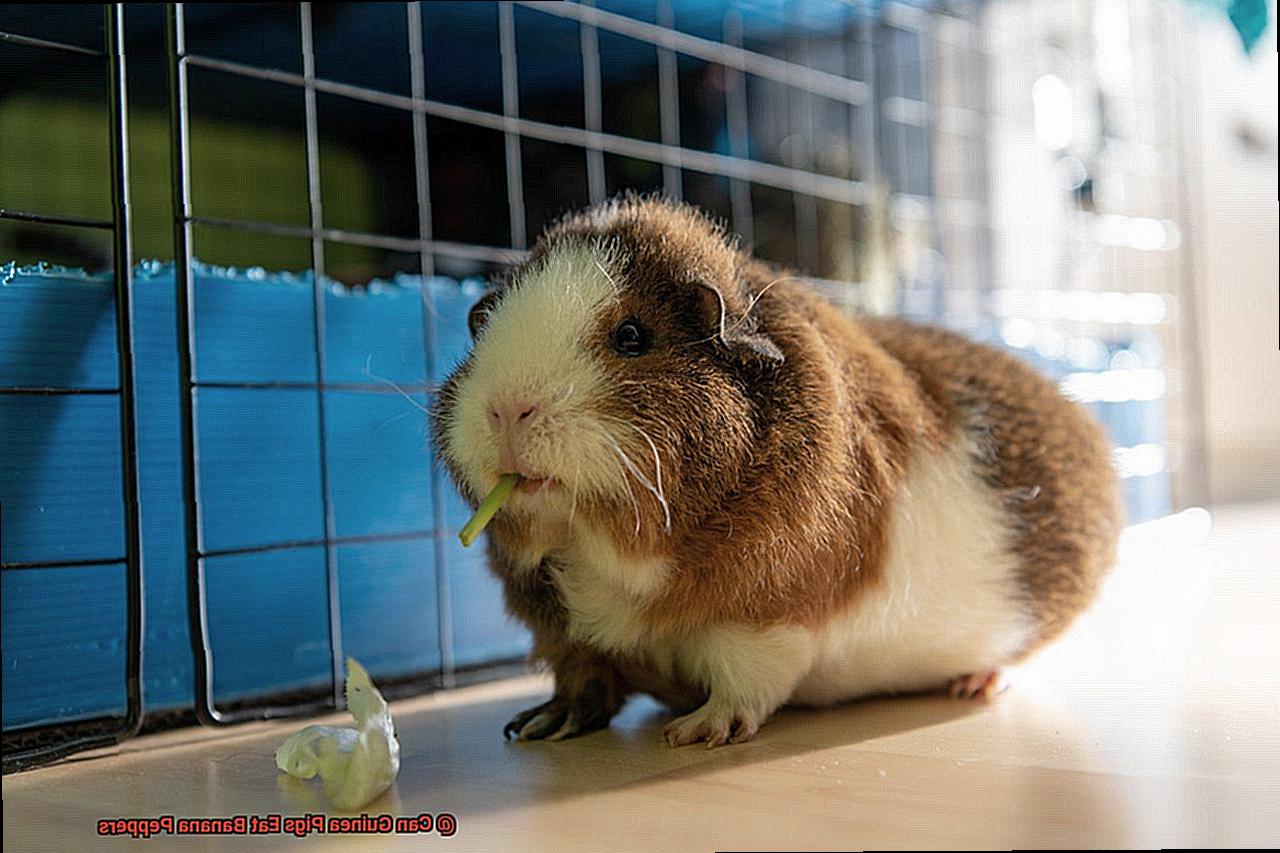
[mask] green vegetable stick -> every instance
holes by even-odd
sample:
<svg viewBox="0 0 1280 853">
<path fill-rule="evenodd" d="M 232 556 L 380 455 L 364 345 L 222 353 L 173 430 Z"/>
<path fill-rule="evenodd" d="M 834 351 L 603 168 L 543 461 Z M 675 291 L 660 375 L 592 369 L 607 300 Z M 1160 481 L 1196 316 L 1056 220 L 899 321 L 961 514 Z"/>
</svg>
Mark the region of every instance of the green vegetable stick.
<svg viewBox="0 0 1280 853">
<path fill-rule="evenodd" d="M 482 501 L 475 512 L 459 533 L 459 539 L 464 547 L 469 547 L 484 529 L 521 480 L 520 475 L 513 473 L 502 475 L 497 484 Z"/>
</svg>

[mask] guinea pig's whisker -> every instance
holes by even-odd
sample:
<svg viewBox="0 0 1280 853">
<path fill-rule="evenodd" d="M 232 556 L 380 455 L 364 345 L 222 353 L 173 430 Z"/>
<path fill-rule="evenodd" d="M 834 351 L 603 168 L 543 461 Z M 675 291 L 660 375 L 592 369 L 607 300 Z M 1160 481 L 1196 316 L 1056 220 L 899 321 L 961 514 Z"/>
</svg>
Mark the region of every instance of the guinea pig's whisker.
<svg viewBox="0 0 1280 853">
<path fill-rule="evenodd" d="M 626 475 L 626 468 L 622 472 L 622 481 L 630 499 L 635 517 L 635 528 L 634 535 L 638 538 L 640 530 L 640 516 L 637 502 L 634 494 Z"/>
<path fill-rule="evenodd" d="M 627 469 L 652 493 L 657 497 L 659 493 L 652 481 L 641 472 L 639 468 L 625 453 L 615 442 L 615 449 L 618 453 Z"/>
<path fill-rule="evenodd" d="M 790 280 L 802 283 L 802 280 L 792 276 L 785 276 L 773 280 L 760 290 L 753 298 L 742 315 L 730 328 L 725 330 L 725 332 L 731 332 L 735 331 L 743 325 L 749 318 L 753 310 L 767 291 L 775 285 L 781 282 Z"/>
<path fill-rule="evenodd" d="M 671 516 L 668 503 L 665 498 L 665 493 L 663 485 L 660 458 L 655 442 L 644 429 L 634 424 L 627 425 L 639 433 L 649 445 L 653 454 L 655 465 L 656 490 L 655 494 L 664 511 L 665 529 L 669 535 L 671 531 Z"/>
<path fill-rule="evenodd" d="M 375 433 L 385 428 L 391 424 L 413 413 L 406 410 L 394 415 L 378 424 L 371 432 Z"/>
<path fill-rule="evenodd" d="M 666 521 L 666 530 L 670 532 L 670 513 L 669 506 L 664 496 L 630 459 L 616 442 L 610 439 L 611 444 L 620 457 L 625 467 L 655 498 L 663 510 Z"/>
<path fill-rule="evenodd" d="M 714 341 L 718 338 L 722 339 L 724 335 L 735 331 L 748 321 L 752 312 L 765 293 L 776 284 L 789 280 L 803 283 L 803 280 L 793 276 L 785 276 L 772 280 L 754 296 L 741 317 L 730 326 L 722 328 L 710 336 L 685 343 L 679 346 L 689 347 Z"/>
<path fill-rule="evenodd" d="M 371 372 L 371 364 L 372 354 L 366 360 L 365 366 L 363 372 L 369 378 L 387 385 L 397 391 L 404 399 L 421 412 L 429 417 L 431 416 L 430 410 L 417 402 L 398 384 L 388 379 L 376 375 Z"/>
<path fill-rule="evenodd" d="M 575 384 L 570 383 L 564 394 L 556 400 L 555 400 L 553 405 L 560 405 L 567 401 L 572 395 L 575 389 Z"/>
<path fill-rule="evenodd" d="M 610 283 L 616 293 L 620 293 L 621 289 L 614 278 L 600 262 L 599 260 L 593 257 L 593 262 Z"/>
</svg>

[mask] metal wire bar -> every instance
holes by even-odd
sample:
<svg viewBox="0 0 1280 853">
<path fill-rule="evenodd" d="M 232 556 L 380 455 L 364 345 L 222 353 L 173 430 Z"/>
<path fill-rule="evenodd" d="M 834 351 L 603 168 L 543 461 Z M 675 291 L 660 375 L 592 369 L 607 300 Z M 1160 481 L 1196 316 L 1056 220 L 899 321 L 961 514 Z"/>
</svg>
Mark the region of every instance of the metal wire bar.
<svg viewBox="0 0 1280 853">
<path fill-rule="evenodd" d="M 233 548 L 217 549 L 201 553 L 201 557 L 207 559 L 296 549 L 357 544 L 367 544 L 428 539 L 438 536 L 440 530 L 417 530 L 380 534 L 366 534 L 328 537 L 316 539 L 294 540 Z"/>
<path fill-rule="evenodd" d="M 598 31 L 591 23 L 579 22 L 583 68 L 584 110 L 584 125 L 586 129 L 598 132 L 602 130 L 602 85 Z M 597 147 L 587 148 L 588 199 L 593 203 L 603 200 L 606 193 L 606 184 L 603 152 Z M 588 4 L 595 0 L 582 0 Z"/>
<path fill-rule="evenodd" d="M 810 195 L 793 195 L 792 203 L 795 226 L 796 261 L 800 270 L 817 274 L 819 262 L 819 246 L 817 201 Z M 814 117 L 814 100 L 812 94 L 805 93 L 787 99 L 790 108 L 789 125 L 801 131 L 794 136 L 798 150 L 797 159 L 809 170 L 814 169 L 814 141 L 816 128 Z M 796 27 L 796 52 L 802 65 L 807 67 L 810 60 L 809 35 L 800 27 L 807 0 L 789 0 L 789 10 Z"/>
<path fill-rule="evenodd" d="M 0 31 L 0 42 L 8 42 L 14 44 L 33 47 L 52 49 L 96 57 L 100 57 L 104 55 L 103 51 L 83 47 L 4 31 Z M 111 32 L 105 34 L 107 39 L 111 38 Z"/>
<path fill-rule="evenodd" d="M 120 393 L 120 388 L 72 388 L 50 387 L 9 386 L 0 388 L 0 394 L 53 396 L 58 395 L 114 395 Z"/>
<path fill-rule="evenodd" d="M 932 10 L 898 0 L 891 0 L 883 5 L 882 11 L 883 19 L 886 24 L 899 28 L 910 29 L 920 32 L 929 25 Z"/>
<path fill-rule="evenodd" d="M 127 562 L 126 558 L 121 556 L 98 559 L 59 560 L 49 561 L 28 561 L 6 562 L 0 563 L 0 569 L 7 570 L 44 569 L 72 568 L 103 565 L 122 564 Z"/>
<path fill-rule="evenodd" d="M 429 158 L 427 130 L 424 112 L 415 108 L 412 117 L 414 148 L 415 199 L 417 208 L 419 230 L 418 249 L 420 256 L 420 272 L 425 278 L 434 274 L 434 259 L 429 248 L 433 243 L 431 200 L 429 177 Z M 420 2 L 413 0 L 405 4 L 410 67 L 411 94 L 415 102 L 425 101 L 425 59 L 423 51 L 423 35 Z M 432 348 L 427 340 L 434 337 L 434 324 L 429 328 L 424 324 L 424 352 L 426 375 L 431 376 Z M 428 314 L 435 315 L 429 298 L 423 301 L 424 323 Z"/>
<path fill-rule="evenodd" d="M 125 649 L 125 715 L 116 729 L 74 735 L 59 742 L 6 752 L 3 757 L 3 772 L 29 768 L 89 749 L 113 745 L 137 734 L 143 722 L 143 695 L 144 573 L 142 561 L 135 409 L 131 219 L 129 199 L 127 75 L 124 51 L 124 4 L 104 5 L 104 52 L 78 50 L 96 56 L 106 56 L 110 142 L 114 285 L 117 355 L 121 468 L 121 497 L 123 502 L 125 558 L 109 562 L 124 562 L 127 607 Z M 39 562 L 4 565 L 4 569 L 49 568 L 74 565 L 80 561 Z M 96 727 L 101 723 L 91 721 L 72 730 L 85 731 L 85 725 Z M 60 46 L 50 42 L 41 46 Z"/>
<path fill-rule="evenodd" d="M 428 139 L 424 112 L 416 109 L 413 114 L 415 185 L 420 241 L 420 266 L 424 278 L 434 274 L 434 258 L 426 247 L 432 243 Z M 453 643 L 452 597 L 446 549 L 441 537 L 433 537 L 432 542 L 437 598 L 437 632 L 441 655 L 440 683 L 443 687 L 455 686 L 455 659 Z M 416 101 L 425 100 L 425 68 L 421 11 L 419 2 L 406 3 L 410 58 L 411 92 Z M 437 342 L 436 316 L 429 289 L 424 283 L 420 291 L 423 337 L 424 376 L 429 380 L 435 375 Z M 429 484 L 432 509 L 432 522 L 436 530 L 443 531 L 446 525 L 442 476 L 439 466 L 432 464 L 429 471 Z"/>
<path fill-rule="evenodd" d="M 323 215 L 315 77 L 314 40 L 310 2 L 300 3 L 301 42 L 304 74 L 307 84 L 304 90 L 305 127 L 308 197 L 312 232 L 313 342 L 317 385 L 321 387 L 327 378 L 324 272 L 324 245 L 319 233 L 323 228 Z M 341 632 L 340 592 L 333 539 L 337 532 L 332 500 L 328 461 L 326 403 L 324 389 L 318 386 L 316 393 L 318 456 L 325 543 L 325 561 L 332 682 L 332 700 L 335 708 L 344 708 L 344 659 Z"/>
<path fill-rule="evenodd" d="M 745 161 L 749 160 L 749 133 L 745 74 L 738 67 L 726 66 L 724 70 L 725 82 L 726 113 L 728 124 L 730 153 L 735 158 Z M 754 219 L 750 184 L 738 178 L 730 178 L 730 201 L 734 229 L 746 244 L 750 245 L 754 240 Z M 723 17 L 723 33 L 728 46 L 740 46 L 743 37 L 741 12 L 731 7 Z"/>
<path fill-rule="evenodd" d="M 517 124 L 519 113 L 518 90 L 518 60 L 516 55 L 514 13 L 513 4 L 504 0 L 498 4 L 503 113 L 502 128 L 504 135 L 507 193 L 512 247 L 524 249 L 527 243 L 527 231 L 523 192 L 523 175 L 521 149 L 521 132 Z"/>
<path fill-rule="evenodd" d="M 865 65 L 862 69 L 871 93 L 870 102 L 862 113 L 864 132 L 861 140 L 864 151 L 861 178 L 874 193 L 879 193 L 883 183 L 880 139 L 879 112 L 877 108 L 878 94 L 880 87 L 876 40 L 877 24 L 875 20 L 868 18 L 856 27 L 857 39 Z M 856 116 L 853 112 L 855 107 L 850 106 L 851 127 Z M 880 215 L 876 210 L 871 215 Z"/>
<path fill-rule="evenodd" d="M 54 225 L 92 228 L 104 230 L 112 230 L 116 227 L 114 221 L 88 219 L 73 217 L 40 214 L 31 212 L 0 208 L 0 219 L 6 219 L 36 223 Z"/>
<path fill-rule="evenodd" d="M 286 390 L 316 390 L 387 394 L 412 393 L 431 394 L 436 392 L 439 386 L 432 383 L 401 384 L 391 385 L 371 383 L 311 382 L 264 380 L 266 381 L 194 381 L 192 387 L 255 390 L 273 389 Z"/>
<path fill-rule="evenodd" d="M 190 216 L 189 221 L 195 225 L 298 238 L 309 240 L 317 236 L 325 241 L 418 254 L 423 252 L 501 264 L 510 263 L 523 257 L 523 251 L 511 249 L 436 240 L 425 240 L 359 232 L 323 227 L 318 229 L 292 224 L 202 216 Z"/>
<path fill-rule="evenodd" d="M 922 105 L 920 125 L 926 130 L 924 166 L 926 170 L 926 185 L 925 193 L 930 225 L 929 244 L 936 257 L 945 257 L 941 250 L 941 218 L 940 207 L 937 197 L 937 178 L 934 164 L 938 147 L 938 132 L 936 119 L 928 108 L 938 101 L 938 73 L 935 58 L 937 47 L 934 35 L 937 23 L 926 14 L 920 17 L 916 43 L 920 64 Z M 947 308 L 945 288 L 946 274 L 935 270 L 932 274 L 930 293 L 930 316 L 936 320 L 941 320 L 946 316 Z M 928 101 L 924 101 L 925 93 L 931 93 Z"/>
<path fill-rule="evenodd" d="M 208 641 L 206 586 L 200 554 L 204 550 L 199 502 L 199 449 L 196 434 L 197 402 L 195 384 L 195 327 L 191 307 L 194 303 L 192 259 L 192 223 L 191 219 L 188 87 L 186 64 L 181 58 L 185 48 L 184 8 L 180 3 L 166 6 L 166 34 L 169 59 L 169 81 L 172 178 L 171 183 L 175 255 L 175 307 L 177 319 L 177 360 L 181 391 L 179 400 L 189 632 L 193 657 L 194 710 L 200 722 L 212 725 L 222 722 L 222 716 L 213 705 L 211 650 Z"/>
<path fill-rule="evenodd" d="M 661 142 L 665 147 L 678 152 L 680 148 L 680 122 L 678 84 L 678 67 L 675 53 L 670 48 L 657 46 Z M 679 201 L 683 196 L 682 177 L 678 153 L 673 161 L 662 161 L 664 191 L 670 197 Z M 674 14 L 671 0 L 658 0 L 656 13 L 659 26 L 670 29 L 674 26 Z"/>
</svg>

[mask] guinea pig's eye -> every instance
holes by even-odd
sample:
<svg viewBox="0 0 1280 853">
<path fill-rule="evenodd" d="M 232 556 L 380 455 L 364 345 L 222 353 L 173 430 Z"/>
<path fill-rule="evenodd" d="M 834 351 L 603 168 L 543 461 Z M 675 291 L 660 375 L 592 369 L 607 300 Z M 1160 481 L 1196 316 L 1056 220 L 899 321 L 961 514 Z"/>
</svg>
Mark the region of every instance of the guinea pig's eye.
<svg viewBox="0 0 1280 853">
<path fill-rule="evenodd" d="M 633 357 L 642 355 L 650 349 L 652 337 L 651 333 L 635 319 L 629 318 L 620 323 L 612 334 L 612 345 L 614 350 L 621 355 Z"/>
</svg>

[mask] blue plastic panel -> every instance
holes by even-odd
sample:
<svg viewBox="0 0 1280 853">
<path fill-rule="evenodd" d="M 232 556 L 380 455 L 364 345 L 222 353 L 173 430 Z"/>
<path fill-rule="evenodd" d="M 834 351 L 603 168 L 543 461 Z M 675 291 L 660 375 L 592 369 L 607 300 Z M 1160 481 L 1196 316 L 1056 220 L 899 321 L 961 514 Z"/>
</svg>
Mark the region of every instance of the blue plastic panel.
<svg viewBox="0 0 1280 853">
<path fill-rule="evenodd" d="M 356 292 L 335 288 L 326 291 L 326 368 L 328 381 L 335 383 L 362 383 L 393 382 L 400 385 L 420 384 L 425 381 L 426 363 L 424 354 L 422 296 L 418 277 L 400 276 L 394 284 L 375 281 L 365 290 Z"/>
<path fill-rule="evenodd" d="M 313 390 L 200 388 L 198 396 L 200 486 L 206 551 L 250 547 L 289 541 L 321 539 L 325 533 L 320 478 L 317 396 Z"/>
<path fill-rule="evenodd" d="M 102 276 L 89 277 L 77 271 L 50 270 L 37 276 L 24 275 L 11 265 L 0 269 L 0 386 L 83 388 L 113 388 L 118 386 L 113 301 L 108 279 Z M 47 322 L 49 318 L 58 318 L 56 323 Z"/>
<path fill-rule="evenodd" d="M 316 382 L 313 305 L 314 298 L 310 275 L 269 274 L 259 269 L 240 271 L 201 265 L 195 278 L 196 378 L 203 382 L 265 381 Z"/>
<path fill-rule="evenodd" d="M 0 574 L 2 602 L 4 688 L 3 726 L 7 728 L 123 714 L 126 705 L 124 688 L 126 600 L 123 563 L 52 569 L 7 570 Z"/>
<path fill-rule="evenodd" d="M 339 537 L 427 530 L 433 528 L 427 417 L 419 407 L 426 407 L 425 395 L 413 395 L 409 400 L 396 393 L 327 392 L 326 409 L 329 472 L 336 531 Z"/>
<path fill-rule="evenodd" d="M 145 573 L 144 700 L 148 710 L 190 705 L 192 695 L 192 663 L 187 622 L 183 493 L 178 412 L 180 390 L 176 366 L 174 279 L 171 265 L 145 265 L 135 274 L 134 333 L 138 422 L 139 486 L 142 497 L 141 518 Z"/>
<path fill-rule="evenodd" d="M 4 506 L 2 554 L 5 562 L 120 559 L 124 556 L 122 487 L 120 470 L 119 403 L 115 395 L 39 396 L 0 394 L 0 505 Z"/>
<path fill-rule="evenodd" d="M 515 659 L 527 654 L 530 647 L 530 634 L 505 613 L 501 584 L 487 566 L 485 542 L 479 541 L 464 549 L 455 534 L 444 537 L 445 562 L 449 575 L 455 663 L 459 667 L 473 666 L 488 662 Z"/>
<path fill-rule="evenodd" d="M 374 677 L 401 676 L 439 669 L 441 662 L 434 546 L 430 538 L 404 541 L 341 545 L 337 549 L 344 651 L 361 661 Z"/>
<path fill-rule="evenodd" d="M 211 558 L 205 561 L 210 641 L 214 651 L 214 695 L 217 703 L 284 690 L 322 686 L 330 682 L 331 662 L 329 649 L 328 602 L 323 548 L 313 547 Z"/>
</svg>

